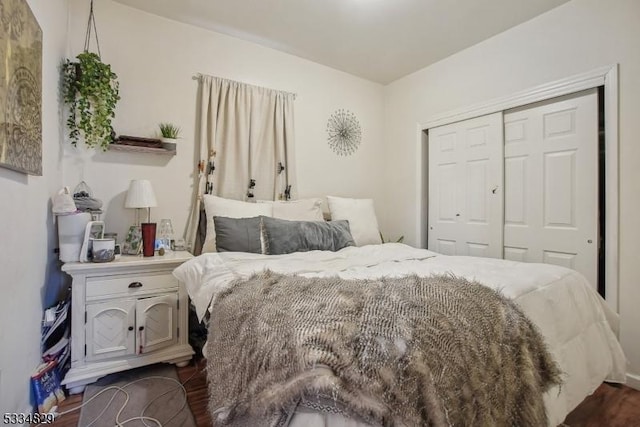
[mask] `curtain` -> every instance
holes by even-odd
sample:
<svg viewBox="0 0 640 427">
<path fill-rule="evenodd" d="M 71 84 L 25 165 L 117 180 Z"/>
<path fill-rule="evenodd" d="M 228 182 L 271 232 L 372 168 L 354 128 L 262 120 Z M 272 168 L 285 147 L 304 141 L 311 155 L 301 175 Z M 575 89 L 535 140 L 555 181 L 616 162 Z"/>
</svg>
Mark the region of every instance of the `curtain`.
<svg viewBox="0 0 640 427">
<path fill-rule="evenodd" d="M 278 91 L 211 76 L 199 75 L 198 80 L 196 135 L 195 142 L 196 170 L 194 176 L 194 188 L 191 212 L 187 226 L 186 239 L 199 247 L 196 237 L 201 218 L 202 194 L 210 194 L 232 199 L 249 201 L 262 200 L 284 200 L 294 197 L 297 190 L 295 183 L 294 120 L 293 103 L 296 95 L 286 92 Z"/>
</svg>

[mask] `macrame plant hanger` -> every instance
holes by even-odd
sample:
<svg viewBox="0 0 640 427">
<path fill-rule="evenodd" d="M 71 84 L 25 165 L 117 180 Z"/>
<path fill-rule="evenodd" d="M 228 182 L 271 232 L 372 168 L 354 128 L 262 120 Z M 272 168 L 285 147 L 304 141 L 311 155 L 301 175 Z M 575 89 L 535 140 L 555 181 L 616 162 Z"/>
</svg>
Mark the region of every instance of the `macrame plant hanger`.
<svg viewBox="0 0 640 427">
<path fill-rule="evenodd" d="M 93 29 L 95 36 L 98 57 L 101 57 L 101 54 L 95 17 L 94 12 L 94 0 L 91 0 L 90 5 L 90 11 L 88 19 L 87 28 L 85 38 L 84 48 L 84 52 L 89 52 L 91 36 L 91 33 Z"/>
</svg>

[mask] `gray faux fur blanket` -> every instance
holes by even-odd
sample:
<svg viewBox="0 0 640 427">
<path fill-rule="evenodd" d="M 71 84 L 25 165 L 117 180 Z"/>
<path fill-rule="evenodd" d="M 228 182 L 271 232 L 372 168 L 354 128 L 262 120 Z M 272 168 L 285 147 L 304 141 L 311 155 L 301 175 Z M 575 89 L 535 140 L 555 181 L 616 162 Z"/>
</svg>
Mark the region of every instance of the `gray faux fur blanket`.
<svg viewBox="0 0 640 427">
<path fill-rule="evenodd" d="M 365 280 L 345 280 L 338 278 L 306 278 L 266 272 L 236 284 L 217 299 L 212 311 L 208 343 L 208 374 L 211 413 L 215 425 L 269 425 L 268 419 L 306 398 L 317 396 L 329 396 L 350 414 L 373 425 L 401 426 L 547 426 L 542 394 L 553 385 L 560 383 L 560 374 L 536 328 L 513 302 L 487 287 L 450 276 Z"/>
</svg>

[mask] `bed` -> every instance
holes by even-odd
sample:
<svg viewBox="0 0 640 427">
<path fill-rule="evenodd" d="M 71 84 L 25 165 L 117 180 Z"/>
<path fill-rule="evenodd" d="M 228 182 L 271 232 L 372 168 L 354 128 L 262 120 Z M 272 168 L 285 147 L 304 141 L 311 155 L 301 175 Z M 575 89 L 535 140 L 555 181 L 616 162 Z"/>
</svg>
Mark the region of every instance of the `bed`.
<svg viewBox="0 0 640 427">
<path fill-rule="evenodd" d="M 413 275 L 418 277 L 453 276 L 472 281 L 497 291 L 515 303 L 540 332 L 549 351 L 562 373 L 562 384 L 545 391 L 543 398 L 549 425 L 554 426 L 561 424 L 568 413 L 572 410 L 604 381 L 625 382 L 626 360 L 616 337 L 618 330 L 618 317 L 579 273 L 562 267 L 544 264 L 533 264 L 494 259 L 440 255 L 427 250 L 413 248 L 399 243 L 360 246 L 350 246 L 337 251 L 313 251 L 276 255 L 234 252 L 209 253 L 198 256 L 175 270 L 174 275 L 185 284 L 199 318 L 203 319 L 222 296 L 227 295 L 246 280 L 266 271 L 289 276 L 294 275 L 305 278 L 338 277 L 349 280 L 402 277 Z M 355 426 L 366 425 L 359 420 L 346 418 L 341 414 L 300 408 L 279 425 L 302 426 Z M 208 327 L 216 328 L 215 322 Z"/>
</svg>

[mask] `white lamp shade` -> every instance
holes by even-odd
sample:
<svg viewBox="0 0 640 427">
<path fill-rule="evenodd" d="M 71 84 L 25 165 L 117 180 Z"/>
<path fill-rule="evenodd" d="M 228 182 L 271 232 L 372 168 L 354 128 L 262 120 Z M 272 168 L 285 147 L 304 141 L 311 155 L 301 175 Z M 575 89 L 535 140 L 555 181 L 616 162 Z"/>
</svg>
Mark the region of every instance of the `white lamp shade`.
<svg viewBox="0 0 640 427">
<path fill-rule="evenodd" d="M 149 180 L 131 180 L 125 202 L 125 208 L 145 208 L 156 207 L 157 203 L 154 191 Z"/>
</svg>

